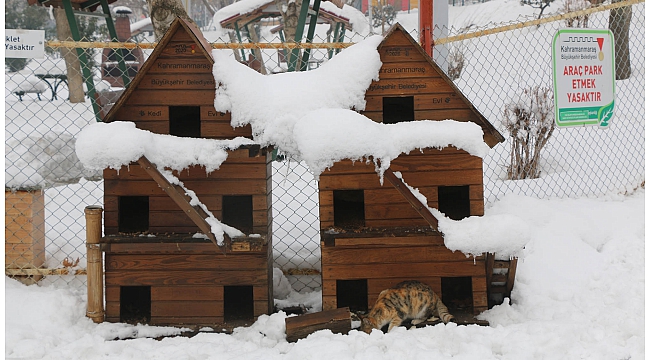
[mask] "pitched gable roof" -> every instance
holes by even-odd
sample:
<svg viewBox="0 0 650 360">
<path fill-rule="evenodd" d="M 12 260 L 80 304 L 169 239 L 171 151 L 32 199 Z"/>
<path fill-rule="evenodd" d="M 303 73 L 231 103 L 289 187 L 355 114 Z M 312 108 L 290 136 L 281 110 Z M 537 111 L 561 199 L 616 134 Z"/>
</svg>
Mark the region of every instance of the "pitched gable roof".
<svg viewBox="0 0 650 360">
<path fill-rule="evenodd" d="M 198 45 L 190 51 L 198 51 L 205 56 L 211 65 L 215 64 L 211 52 L 212 47 L 195 24 L 189 22 L 179 17 L 177 17 L 172 23 L 166 33 L 160 40 L 157 46 L 117 101 L 103 119 L 104 122 L 109 122 L 113 120 L 117 112 L 126 102 L 141 82 L 144 77 L 163 51 L 167 49 L 169 44 L 175 36 L 181 32 L 186 33 L 192 41 Z"/>
<path fill-rule="evenodd" d="M 257 21 L 263 18 L 276 18 L 282 15 L 274 0 L 242 0 L 222 8 L 215 14 L 215 18 L 222 28 L 230 29 L 234 29 L 238 26 L 240 28 L 246 25 Z M 333 24 L 339 22 L 343 23 L 347 30 L 352 30 L 352 26 L 348 18 L 334 12 L 323 9 L 322 4 L 318 14 L 318 23 L 329 23 Z M 331 1 L 340 10 L 343 6 L 342 0 L 324 0 Z M 277 33 L 278 27 L 274 28 Z"/>
<path fill-rule="evenodd" d="M 415 89 L 428 86 L 437 86 L 436 93 L 442 91 L 455 94 L 461 107 L 471 114 L 468 119 L 455 119 L 460 121 L 467 120 L 477 123 L 484 131 L 484 140 L 490 147 L 494 147 L 497 143 L 503 142 L 505 138 L 499 132 L 473 105 L 463 94 L 446 74 L 400 24 L 396 23 L 388 31 L 378 47 L 383 64 L 380 70 L 380 80 L 372 83 L 367 94 L 372 93 L 379 95 L 376 89 L 384 89 L 386 85 L 393 85 L 390 80 L 400 78 L 400 72 L 393 68 L 396 62 L 405 61 L 401 64 L 418 61 L 428 63 L 429 69 L 421 67 L 417 69 L 419 73 L 403 73 L 403 78 L 414 78 L 410 81 Z M 391 56 L 396 55 L 393 65 L 386 61 Z M 416 51 L 409 51 L 412 47 L 408 45 L 408 50 L 403 47 L 410 44 Z M 450 112 L 440 108 L 441 115 L 445 111 L 445 115 Z M 438 80 L 432 84 L 432 75 Z M 429 79 L 421 77 L 429 75 Z M 415 96 L 420 91 L 416 89 Z M 398 54 L 393 50 L 398 50 Z"/>
</svg>

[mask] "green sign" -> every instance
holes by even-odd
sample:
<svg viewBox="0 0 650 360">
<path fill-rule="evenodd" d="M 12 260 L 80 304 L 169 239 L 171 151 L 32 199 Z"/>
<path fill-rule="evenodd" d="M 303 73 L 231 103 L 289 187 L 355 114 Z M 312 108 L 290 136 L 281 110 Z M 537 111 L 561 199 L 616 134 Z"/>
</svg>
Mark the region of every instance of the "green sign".
<svg viewBox="0 0 650 360">
<path fill-rule="evenodd" d="M 574 29 L 560 29 L 554 37 L 552 48 L 555 113 L 556 124 L 561 127 L 595 125 L 606 129 L 610 124 L 614 113 L 615 93 L 614 51 L 613 34 L 607 29 Z"/>
</svg>

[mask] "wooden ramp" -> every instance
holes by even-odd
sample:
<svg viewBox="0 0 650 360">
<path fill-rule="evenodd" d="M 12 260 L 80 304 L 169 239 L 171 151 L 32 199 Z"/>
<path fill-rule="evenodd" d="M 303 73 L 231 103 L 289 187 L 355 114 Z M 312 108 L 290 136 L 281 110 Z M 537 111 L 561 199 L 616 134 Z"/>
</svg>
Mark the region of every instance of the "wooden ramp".
<svg viewBox="0 0 650 360">
<path fill-rule="evenodd" d="M 217 243 L 215 236 L 211 231 L 211 227 L 205 220 L 210 216 L 199 206 L 190 204 L 191 198 L 180 185 L 170 183 L 151 162 L 143 155 L 138 161 L 138 162 L 142 167 L 152 178 L 168 195 L 187 215 L 199 228 L 217 247 L 221 248 Z"/>
<path fill-rule="evenodd" d="M 507 297 L 510 298 L 514 283 L 516 273 L 517 259 L 515 258 L 508 260 L 495 260 L 494 254 L 487 254 L 486 259 L 486 270 L 488 290 L 489 307 L 499 304 Z"/>
</svg>

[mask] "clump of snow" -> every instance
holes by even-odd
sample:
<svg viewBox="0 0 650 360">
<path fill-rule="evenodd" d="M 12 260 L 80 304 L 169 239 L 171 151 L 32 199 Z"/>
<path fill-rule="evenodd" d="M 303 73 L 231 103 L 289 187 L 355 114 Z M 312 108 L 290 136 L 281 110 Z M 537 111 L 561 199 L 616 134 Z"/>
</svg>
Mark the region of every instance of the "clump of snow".
<svg viewBox="0 0 650 360">
<path fill-rule="evenodd" d="M 293 290 L 289 281 L 283 273 L 281 269 L 277 268 L 273 268 L 273 295 L 274 299 L 286 299 Z"/>
<path fill-rule="evenodd" d="M 308 113 L 295 124 L 293 134 L 301 159 L 305 161 L 316 176 L 341 159 L 359 160 L 372 157 L 381 175 L 390 166 L 390 162 L 401 154 L 417 149 L 428 148 L 443 148 L 449 146 L 454 146 L 467 151 L 472 155 L 483 157 L 489 153 L 489 147 L 483 142 L 483 131 L 477 124 L 469 122 L 459 122 L 450 120 L 440 121 L 420 121 L 391 124 L 377 123 L 354 111 L 341 109 L 320 109 Z"/>
<path fill-rule="evenodd" d="M 291 286 L 290 282 L 279 268 L 273 268 L 273 294 L 275 307 L 279 309 L 284 309 L 289 307 L 300 306 L 305 308 L 310 313 L 322 311 L 322 291 L 317 291 L 301 293 L 296 292 Z"/>
<path fill-rule="evenodd" d="M 86 168 L 100 170 L 108 168 L 118 169 L 122 166 L 138 160 L 141 156 L 145 156 L 160 168 L 168 168 L 179 171 L 194 165 L 203 165 L 208 173 L 219 168 L 228 155 L 226 150 L 232 150 L 244 145 L 255 144 L 252 140 L 241 137 L 230 140 L 223 140 L 184 138 L 170 135 L 156 134 L 137 128 L 133 122 L 116 121 L 109 123 L 96 123 L 86 127 L 77 135 L 76 154 Z"/>
<path fill-rule="evenodd" d="M 430 208 L 438 221 L 438 228 L 444 235 L 445 246 L 453 251 L 460 251 L 467 255 L 479 256 L 486 252 L 495 254 L 496 260 L 505 260 L 520 256 L 531 237 L 530 228 L 521 218 L 511 214 L 493 214 L 488 211 L 484 216 L 473 216 L 460 220 L 450 219 L 436 209 Z"/>
<path fill-rule="evenodd" d="M 261 315 L 254 324 L 249 327 L 239 327 L 234 329 L 232 336 L 235 339 L 256 345 L 263 348 L 272 348 L 276 346 L 280 343 L 286 343 L 286 328 L 285 323 L 286 315 L 284 312 L 280 312 L 269 315 Z"/>
<path fill-rule="evenodd" d="M 524 247 L 531 239 L 531 229 L 525 221 L 513 214 L 494 214 L 488 210 L 484 216 L 473 216 L 459 220 L 453 220 L 437 209 L 428 206 L 427 199 L 418 189 L 406 184 L 400 172 L 395 172 L 396 176 L 401 179 L 420 202 L 429 209 L 438 222 L 438 228 L 444 235 L 445 246 L 453 251 L 460 251 L 469 256 L 480 256 L 487 252 L 495 254 L 495 259 L 506 260 L 514 257 L 518 257 L 522 254 Z"/>
<path fill-rule="evenodd" d="M 307 313 L 313 313 L 322 311 L 322 291 L 309 291 L 301 293 L 292 290 L 288 297 L 284 299 L 274 299 L 275 306 L 279 309 L 298 306 L 304 307 Z"/>
<path fill-rule="evenodd" d="M 265 76 L 236 61 L 229 50 L 212 50 L 215 61 L 213 72 L 217 85 L 215 107 L 217 111 L 230 111 L 232 117 L 231 124 L 236 127 L 250 124 L 256 140 L 263 145 L 276 145 L 282 151 L 290 155 L 296 155 L 297 151 L 293 137 L 293 125 L 305 114 L 314 110 L 326 108 L 353 109 L 361 110 L 365 108 L 365 92 L 373 80 L 377 80 L 381 63 L 376 46 L 382 41 L 382 36 L 373 36 L 343 51 L 329 61 L 313 71 L 284 73 Z"/>
</svg>

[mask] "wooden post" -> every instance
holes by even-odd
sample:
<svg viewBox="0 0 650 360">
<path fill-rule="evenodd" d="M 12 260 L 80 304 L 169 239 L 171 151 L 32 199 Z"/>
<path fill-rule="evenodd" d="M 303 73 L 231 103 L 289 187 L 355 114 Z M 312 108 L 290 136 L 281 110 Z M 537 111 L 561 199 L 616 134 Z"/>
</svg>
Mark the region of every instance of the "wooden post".
<svg viewBox="0 0 650 360">
<path fill-rule="evenodd" d="M 90 318 L 96 323 L 104 322 L 103 272 L 102 255 L 100 247 L 100 242 L 102 231 L 102 215 L 103 209 L 99 206 L 88 206 L 85 208 L 86 228 L 87 266 L 87 278 L 88 300 L 86 316 Z"/>
<path fill-rule="evenodd" d="M 433 57 L 433 0 L 420 0 L 419 19 L 419 36 L 420 44 L 424 49 L 427 54 L 431 57 Z"/>
<path fill-rule="evenodd" d="M 506 294 L 509 298 L 510 296 L 514 286 L 514 282 L 515 278 L 518 259 L 516 258 L 512 258 L 509 263 L 508 276 L 506 284 Z"/>
</svg>

